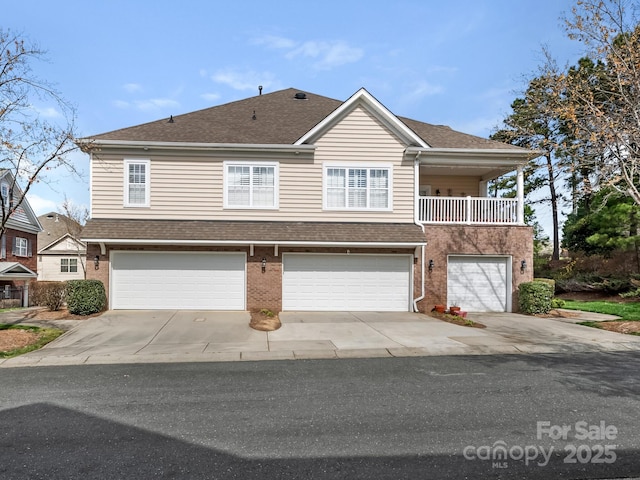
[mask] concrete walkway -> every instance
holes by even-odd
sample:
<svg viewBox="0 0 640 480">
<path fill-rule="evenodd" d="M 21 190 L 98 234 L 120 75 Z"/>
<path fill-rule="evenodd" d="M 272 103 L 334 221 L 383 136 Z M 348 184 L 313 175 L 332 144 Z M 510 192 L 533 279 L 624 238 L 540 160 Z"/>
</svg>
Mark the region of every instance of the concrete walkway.
<svg viewBox="0 0 640 480">
<path fill-rule="evenodd" d="M 0 361 L 0 367 L 93 364 L 191 362 L 294 359 L 396 357 L 410 356 L 588 352 L 593 351 L 640 351 L 640 337 L 610 332 L 555 319 L 533 317 L 508 313 L 472 313 L 469 318 L 488 326 L 484 329 L 458 326 L 425 315 L 412 313 L 350 312 L 284 312 L 279 315 L 283 326 L 274 332 L 257 332 L 248 326 L 250 318 L 247 312 L 183 311 L 110 311 L 98 317 L 76 322 L 75 327 L 42 349 L 17 357 Z M 5 317 L 0 314 L 0 323 L 9 323 Z M 26 319 L 25 323 L 38 323 Z"/>
</svg>

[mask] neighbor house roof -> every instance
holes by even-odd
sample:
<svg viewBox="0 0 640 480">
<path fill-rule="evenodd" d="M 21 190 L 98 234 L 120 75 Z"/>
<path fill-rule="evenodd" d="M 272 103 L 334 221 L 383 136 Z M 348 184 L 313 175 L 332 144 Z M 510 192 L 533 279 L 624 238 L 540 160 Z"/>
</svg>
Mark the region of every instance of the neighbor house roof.
<svg viewBox="0 0 640 480">
<path fill-rule="evenodd" d="M 39 216 L 38 219 L 43 229 L 38 235 L 38 241 L 39 249 L 51 243 L 65 235 L 70 234 L 73 236 L 77 236 L 82 229 L 82 226 L 76 221 L 62 214 L 55 212 L 51 212 Z"/>
<path fill-rule="evenodd" d="M 85 142 L 107 143 L 111 141 L 126 142 L 161 142 L 230 144 L 279 145 L 294 144 L 345 102 L 291 88 L 270 93 L 152 122 L 108 132 L 87 138 Z M 402 117 L 397 118 L 416 134 L 429 146 L 435 148 L 506 149 L 525 151 L 518 147 L 455 131 L 447 126 L 434 125 Z"/>
<path fill-rule="evenodd" d="M 421 228 L 414 224 L 374 223 L 300 222 L 207 221 L 191 220 L 147 220 L 125 219 L 90 219 L 85 226 L 82 235 L 83 241 L 111 243 L 144 243 L 148 241 L 155 243 L 164 241 L 173 243 L 208 244 L 301 244 L 380 244 L 404 246 L 410 247 L 425 244 L 425 238 Z"/>
</svg>

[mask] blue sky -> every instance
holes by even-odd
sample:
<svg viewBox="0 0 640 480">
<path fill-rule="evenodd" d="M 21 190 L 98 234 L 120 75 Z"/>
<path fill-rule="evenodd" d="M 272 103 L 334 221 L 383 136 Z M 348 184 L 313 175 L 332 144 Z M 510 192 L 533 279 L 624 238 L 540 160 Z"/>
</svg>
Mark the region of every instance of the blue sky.
<svg viewBox="0 0 640 480">
<path fill-rule="evenodd" d="M 567 0 L 452 0 L 442 3 L 430 0 L 298 1 L 114 0 L 54 1 L 22 0 L 3 4 L 0 27 L 21 33 L 47 51 L 47 61 L 32 65 L 36 74 L 54 83 L 63 96 L 77 107 L 78 135 L 87 136 L 257 95 L 257 85 L 264 85 L 264 93 L 290 87 L 344 100 L 363 86 L 395 114 L 487 137 L 506 114 L 517 92 L 527 85 L 524 78 L 535 72 L 542 60 L 541 47 L 545 44 L 562 64 L 575 62 L 581 54 L 580 44 L 567 39 L 560 17 L 574 4 Z M 79 153 L 73 159 L 84 175 L 80 180 L 63 171 L 52 172 L 50 182 L 37 184 L 28 200 L 39 215 L 58 208 L 65 194 L 76 204 L 89 206 L 88 157 Z M 542 208 L 537 214 L 544 226 L 551 214 Z M 38 105 L 44 112 L 49 105 Z"/>
</svg>

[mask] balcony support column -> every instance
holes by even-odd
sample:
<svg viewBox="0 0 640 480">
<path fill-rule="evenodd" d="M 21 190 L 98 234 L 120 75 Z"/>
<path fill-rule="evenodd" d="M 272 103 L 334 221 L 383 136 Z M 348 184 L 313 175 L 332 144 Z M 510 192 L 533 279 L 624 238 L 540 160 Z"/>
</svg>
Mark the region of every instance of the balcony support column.
<svg viewBox="0 0 640 480">
<path fill-rule="evenodd" d="M 523 166 L 518 164 L 517 169 L 517 222 L 520 226 L 525 224 L 524 217 L 524 179 Z"/>
</svg>

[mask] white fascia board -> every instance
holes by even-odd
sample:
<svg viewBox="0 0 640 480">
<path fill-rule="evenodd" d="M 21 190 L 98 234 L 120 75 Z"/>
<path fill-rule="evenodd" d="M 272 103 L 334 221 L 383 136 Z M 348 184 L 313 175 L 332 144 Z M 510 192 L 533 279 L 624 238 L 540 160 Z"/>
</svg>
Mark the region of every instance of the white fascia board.
<svg viewBox="0 0 640 480">
<path fill-rule="evenodd" d="M 420 165 L 473 166 L 478 166 L 478 160 L 482 161 L 481 166 L 515 166 L 524 164 L 534 158 L 540 156 L 541 152 L 530 150 L 522 150 L 522 151 L 499 149 L 457 149 L 441 148 L 419 149 L 410 147 L 405 151 L 409 154 L 417 154 Z"/>
<path fill-rule="evenodd" d="M 350 111 L 359 101 L 368 106 L 382 122 L 386 124 L 407 140 L 409 143 L 413 143 L 423 148 L 429 148 L 429 146 L 412 130 L 400 120 L 388 109 L 365 89 L 361 88 L 346 101 L 308 132 L 295 142 L 295 145 L 302 145 L 309 141 L 313 140 L 341 118 L 346 113 Z"/>
<path fill-rule="evenodd" d="M 83 242 L 90 243 L 97 243 L 127 245 L 179 245 L 202 246 L 218 246 L 257 245 L 302 246 L 335 247 L 398 248 L 412 248 L 419 246 L 426 245 L 426 242 L 335 242 L 303 241 L 264 241 L 242 240 L 228 240 L 224 241 L 208 240 L 165 240 L 143 239 L 100 239 L 82 238 Z"/>
<path fill-rule="evenodd" d="M 110 140 L 95 140 L 88 138 L 80 139 L 76 142 L 89 148 L 98 147 L 127 148 L 139 148 L 171 150 L 205 150 L 209 151 L 213 150 L 230 151 L 264 151 L 283 152 L 295 154 L 297 152 L 311 152 L 315 150 L 315 145 L 277 144 L 246 144 L 224 143 L 204 143 L 182 142 L 140 141 Z"/>
</svg>

